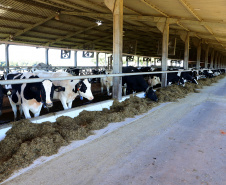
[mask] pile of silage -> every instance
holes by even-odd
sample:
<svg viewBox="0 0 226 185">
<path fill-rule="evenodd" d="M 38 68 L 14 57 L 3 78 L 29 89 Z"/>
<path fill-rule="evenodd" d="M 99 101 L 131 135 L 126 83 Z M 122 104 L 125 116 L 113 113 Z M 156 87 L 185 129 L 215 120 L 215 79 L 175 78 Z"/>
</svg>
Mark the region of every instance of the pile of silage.
<svg viewBox="0 0 226 185">
<path fill-rule="evenodd" d="M 130 98 L 122 102 L 115 100 L 110 108 L 111 109 L 104 109 L 101 111 L 82 111 L 77 117 L 73 118 L 62 116 L 58 118 L 55 123 L 48 122 L 44 122 L 40 124 L 36 124 L 32 123 L 28 120 L 23 120 L 12 123 L 12 127 L 6 134 L 5 139 L 0 142 L 0 181 L 2 181 L 12 174 L 14 170 L 26 167 L 36 159 L 41 156 L 49 156 L 55 154 L 61 146 L 67 145 L 74 140 L 80 140 L 85 138 L 92 134 L 92 130 L 102 129 L 112 122 L 119 122 L 124 120 L 128 117 L 132 117 L 146 112 L 157 104 L 145 99 L 130 95 Z"/>
<path fill-rule="evenodd" d="M 115 100 L 110 108 L 111 109 L 104 109 L 101 111 L 82 111 L 77 117 L 73 118 L 63 116 L 58 118 L 55 123 L 48 122 L 44 122 L 41 124 L 34 124 L 27 120 L 23 120 L 12 123 L 13 125 L 11 129 L 6 134 L 5 139 L 0 142 L 0 182 L 9 177 L 14 171 L 29 165 L 36 159 L 41 156 L 49 156 L 55 154 L 59 149 L 62 146 L 68 145 L 72 140 L 80 140 L 85 138 L 92 134 L 92 130 L 97 130 L 106 127 L 109 123 L 122 121 L 126 118 L 141 114 L 146 112 L 158 104 L 148 99 L 139 98 L 136 96 L 131 95 L 130 98 L 122 102 Z M 174 85 L 159 89 L 156 92 L 159 102 L 164 102 L 175 101 L 186 96 L 189 92 L 198 92 L 195 88 L 201 88 L 204 83 L 205 85 L 216 81 L 212 79 L 206 79 L 202 80 L 199 80 L 199 85 L 187 83 L 185 87 Z"/>
</svg>

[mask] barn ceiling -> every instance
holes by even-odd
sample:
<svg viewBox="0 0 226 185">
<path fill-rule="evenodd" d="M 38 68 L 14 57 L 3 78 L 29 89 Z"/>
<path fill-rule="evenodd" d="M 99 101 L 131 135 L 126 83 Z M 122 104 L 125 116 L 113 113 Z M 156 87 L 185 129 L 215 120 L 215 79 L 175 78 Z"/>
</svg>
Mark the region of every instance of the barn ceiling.
<svg viewBox="0 0 226 185">
<path fill-rule="evenodd" d="M 113 29 L 113 18 L 112 13 L 106 6 L 103 0 L 9 0 L 0 0 L 0 41 L 7 43 L 23 43 L 47 47 L 45 46 L 75 49 L 85 49 L 101 51 L 112 51 Z M 163 0 L 159 1 L 153 0 L 124 0 L 124 20 L 123 29 L 124 31 L 123 42 L 129 45 L 137 45 L 136 54 L 148 56 L 158 56 L 157 51 L 162 35 L 158 28 L 158 24 L 166 21 L 167 18 L 170 23 L 170 38 L 177 40 L 176 58 L 183 57 L 184 44 L 183 39 L 185 34 L 189 32 L 191 39 L 191 47 L 195 47 L 200 41 L 205 48 L 208 45 L 219 53 L 226 54 L 226 0 Z M 96 21 L 101 21 L 102 25 L 98 26 Z"/>
</svg>

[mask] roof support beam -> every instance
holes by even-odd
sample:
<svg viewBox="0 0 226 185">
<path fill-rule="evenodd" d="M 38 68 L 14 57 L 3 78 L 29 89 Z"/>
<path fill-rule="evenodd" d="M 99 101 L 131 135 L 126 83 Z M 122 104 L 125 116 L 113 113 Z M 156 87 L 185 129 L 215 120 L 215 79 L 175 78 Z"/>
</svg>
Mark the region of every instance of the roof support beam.
<svg viewBox="0 0 226 185">
<path fill-rule="evenodd" d="M 189 5 L 185 0 L 179 0 L 184 7 L 198 20 L 201 21 L 201 19 L 199 17 L 195 12 Z"/>
<path fill-rule="evenodd" d="M 171 24 L 190 24 L 199 25 L 203 26 L 207 24 L 211 26 L 218 25 L 225 25 L 226 27 L 226 22 L 212 21 L 198 21 L 186 19 L 175 18 L 171 17 L 170 19 L 169 17 L 170 23 Z M 165 17 L 152 16 L 138 15 L 123 15 L 124 19 L 131 20 L 142 21 L 161 22 L 165 22 Z M 73 15 L 77 16 L 81 16 L 90 17 L 112 19 L 112 14 L 98 13 L 91 13 L 77 12 L 61 11 L 61 14 Z"/>
<path fill-rule="evenodd" d="M 13 35 L 14 38 L 21 35 L 30 30 L 48 21 L 55 17 L 55 15 L 54 15 L 52 16 L 51 16 L 35 24 L 28 27 L 23 30 L 19 31 Z M 10 35 L 4 40 L 7 41 L 8 41 L 10 37 Z"/>
<path fill-rule="evenodd" d="M 148 6 L 152 8 L 166 17 L 170 17 L 168 15 L 161 10 L 156 6 L 151 4 L 152 3 L 147 2 L 147 0 L 139 0 L 144 3 Z"/>
<path fill-rule="evenodd" d="M 49 45 L 54 43 L 57 42 L 58 42 L 67 38 L 69 38 L 73 36 L 81 33 L 91 29 L 98 26 L 96 23 L 95 25 L 93 25 L 89 27 L 85 28 L 73 33 L 71 33 L 65 36 L 60 37 L 54 41 L 46 43 L 45 45 Z"/>
</svg>

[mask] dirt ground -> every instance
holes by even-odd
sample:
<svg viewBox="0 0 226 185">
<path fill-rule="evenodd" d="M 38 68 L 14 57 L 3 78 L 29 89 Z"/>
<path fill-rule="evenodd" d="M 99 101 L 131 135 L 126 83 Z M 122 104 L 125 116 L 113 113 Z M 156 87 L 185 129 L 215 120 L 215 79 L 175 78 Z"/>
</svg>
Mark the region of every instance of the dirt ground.
<svg viewBox="0 0 226 185">
<path fill-rule="evenodd" d="M 226 140 L 222 130 L 225 130 L 225 116 L 224 112 L 226 108 L 224 101 L 226 96 L 226 78 L 218 83 L 200 90 L 202 92 L 190 94 L 185 98 L 181 99 L 176 102 L 168 104 L 157 110 L 111 133 L 101 137 L 91 142 L 54 159 L 15 178 L 3 184 L 106 184 L 220 184 L 224 184 L 226 180 L 224 176 L 226 169 L 224 166 L 226 157 L 224 152 Z M 122 110 L 123 108 L 116 104 L 114 108 Z M 212 137 L 207 136 L 212 135 Z"/>
</svg>

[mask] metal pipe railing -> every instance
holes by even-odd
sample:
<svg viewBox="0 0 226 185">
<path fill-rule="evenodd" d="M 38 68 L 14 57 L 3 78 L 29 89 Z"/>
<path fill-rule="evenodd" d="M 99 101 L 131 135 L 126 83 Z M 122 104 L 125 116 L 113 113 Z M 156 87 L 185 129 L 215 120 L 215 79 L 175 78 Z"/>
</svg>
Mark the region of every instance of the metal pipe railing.
<svg viewBox="0 0 226 185">
<path fill-rule="evenodd" d="M 0 80 L 0 84 L 3 85 L 15 84 L 28 83 L 41 82 L 45 79 L 48 79 L 52 81 L 65 80 L 76 80 L 80 79 L 95 78 L 101 78 L 110 76 L 114 77 L 123 76 L 142 75 L 151 74 L 157 74 L 179 72 L 183 72 L 192 71 L 190 70 L 185 70 L 181 71 L 162 71 L 150 72 L 146 72 L 128 73 L 110 74 L 106 75 L 108 74 L 91 75 L 77 76 L 66 77 L 50 78 L 42 78 L 28 79 L 24 79 L 6 80 Z"/>
<path fill-rule="evenodd" d="M 128 73 L 111 74 L 107 74 L 91 75 L 73 76 L 67 77 L 49 78 L 40 78 L 28 79 L 24 79 L 6 80 L 0 80 L 0 84 L 3 85 L 15 84 L 28 83 L 41 82 L 45 79 L 48 79 L 52 81 L 67 80 L 75 80 L 91 78 L 102 78 L 110 76 L 115 77 L 122 76 L 120 77 L 125 76 L 142 75 L 153 74 L 157 74 L 179 72 L 188 72 L 193 70 L 178 70 L 176 71 L 164 71 L 146 72 Z M 194 71 L 198 71 L 200 70 L 196 70 Z"/>
</svg>

